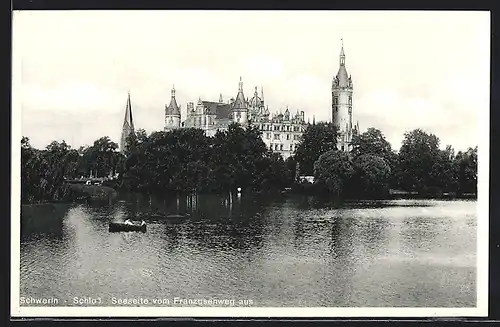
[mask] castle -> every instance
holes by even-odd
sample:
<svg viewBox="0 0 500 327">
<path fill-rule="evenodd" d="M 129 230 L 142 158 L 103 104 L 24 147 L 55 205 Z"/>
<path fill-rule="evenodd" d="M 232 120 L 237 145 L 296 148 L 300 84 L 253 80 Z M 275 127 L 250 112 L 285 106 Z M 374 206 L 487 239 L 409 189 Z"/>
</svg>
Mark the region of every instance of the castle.
<svg viewBox="0 0 500 327">
<path fill-rule="evenodd" d="M 236 98 L 232 98 L 225 104 L 221 94 L 218 101 L 205 101 L 200 98 L 196 104 L 192 102 L 187 103 L 187 118 L 182 122 L 181 108 L 177 103 L 175 95 L 175 87 L 172 88 L 170 103 L 165 106 L 165 132 L 180 128 L 198 128 L 203 130 L 207 136 L 214 136 L 216 132 L 227 130 L 230 123 L 237 123 L 243 126 L 257 126 L 262 133 L 262 139 L 269 149 L 282 155 L 284 159 L 292 156 L 300 141 L 302 134 L 309 123 L 305 121 L 304 111 L 297 110 L 294 114 L 287 107 L 284 113 L 271 114 L 267 105 L 265 106 L 263 88 L 259 94 L 256 86 L 252 99 L 245 98 L 242 78 L 240 77 L 238 92 Z M 359 132 L 359 124 L 353 125 L 352 120 L 352 103 L 353 85 L 351 77 L 347 74 L 343 44 L 340 53 L 340 65 L 337 75 L 333 78 L 332 87 L 332 121 L 339 129 L 339 133 L 337 145 L 339 150 L 350 151 L 352 137 Z M 130 125 L 126 115 L 122 136 L 122 150 L 124 136 L 127 132 L 126 126 Z M 130 123 L 132 120 L 129 95 L 127 106 L 127 115 L 130 110 Z"/>
</svg>

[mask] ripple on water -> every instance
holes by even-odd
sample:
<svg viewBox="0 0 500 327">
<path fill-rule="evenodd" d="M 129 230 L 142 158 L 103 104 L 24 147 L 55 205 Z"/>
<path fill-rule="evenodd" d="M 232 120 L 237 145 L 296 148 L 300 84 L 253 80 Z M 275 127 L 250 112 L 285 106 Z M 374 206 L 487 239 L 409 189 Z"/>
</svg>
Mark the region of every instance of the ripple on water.
<svg viewBox="0 0 500 327">
<path fill-rule="evenodd" d="M 88 205 L 69 207 L 61 217 L 51 222 L 53 213 L 41 212 L 44 223 L 26 229 L 21 242 L 21 295 L 80 296 L 91 294 L 121 297 L 139 296 L 154 297 L 209 297 L 251 299 L 259 306 L 471 306 L 475 303 L 476 221 L 476 201 L 444 201 L 408 200 L 355 204 L 342 208 L 304 208 L 300 201 L 252 201 L 246 204 L 243 198 L 230 209 L 221 206 L 219 202 L 202 201 L 190 220 L 175 222 L 157 220 L 149 222 L 147 233 L 108 233 L 108 221 L 132 215 L 134 211 L 150 212 L 150 202 L 123 202 L 109 205 Z"/>
</svg>

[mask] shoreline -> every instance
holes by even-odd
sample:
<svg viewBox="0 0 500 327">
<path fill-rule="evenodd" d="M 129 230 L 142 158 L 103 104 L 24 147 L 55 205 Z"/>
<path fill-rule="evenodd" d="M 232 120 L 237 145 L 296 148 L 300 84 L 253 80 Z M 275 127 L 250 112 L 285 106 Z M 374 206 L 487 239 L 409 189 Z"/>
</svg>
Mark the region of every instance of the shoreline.
<svg viewBox="0 0 500 327">
<path fill-rule="evenodd" d="M 116 198 L 120 192 L 134 194 L 141 196 L 159 196 L 168 194 L 174 196 L 178 195 L 167 192 L 163 193 L 150 194 L 139 192 L 131 192 L 113 188 L 106 186 L 84 185 L 80 185 L 75 191 L 80 192 L 77 197 L 66 200 L 42 201 L 36 201 L 25 203 L 21 203 L 21 207 L 31 207 L 48 205 L 67 204 L 90 201 L 109 200 L 110 198 Z M 460 196 L 445 194 L 441 196 L 427 196 L 412 192 L 397 192 L 385 197 L 377 198 L 364 197 L 356 198 L 347 197 L 342 199 L 342 202 L 371 201 L 409 200 L 447 200 L 451 201 L 456 200 L 473 200 L 477 201 L 477 194 L 468 194 Z M 326 194 L 318 194 L 306 192 L 282 191 L 274 191 L 272 192 L 246 192 L 241 194 L 244 196 L 264 196 L 273 195 L 277 197 L 290 197 L 299 196 L 322 198 L 326 200 L 329 198 L 334 199 Z M 177 194 L 181 197 L 200 196 L 210 196 L 227 197 L 226 193 L 198 193 L 196 194 Z"/>
</svg>

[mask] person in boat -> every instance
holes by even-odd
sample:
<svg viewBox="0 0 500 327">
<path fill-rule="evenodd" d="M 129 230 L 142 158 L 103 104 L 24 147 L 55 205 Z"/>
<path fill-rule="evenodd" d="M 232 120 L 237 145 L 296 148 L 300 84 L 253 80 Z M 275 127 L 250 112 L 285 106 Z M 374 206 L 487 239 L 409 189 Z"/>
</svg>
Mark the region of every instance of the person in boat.
<svg viewBox="0 0 500 327">
<path fill-rule="evenodd" d="M 124 223 L 124 224 L 131 225 L 132 225 L 132 221 L 131 223 L 130 219 L 126 219 Z"/>
</svg>

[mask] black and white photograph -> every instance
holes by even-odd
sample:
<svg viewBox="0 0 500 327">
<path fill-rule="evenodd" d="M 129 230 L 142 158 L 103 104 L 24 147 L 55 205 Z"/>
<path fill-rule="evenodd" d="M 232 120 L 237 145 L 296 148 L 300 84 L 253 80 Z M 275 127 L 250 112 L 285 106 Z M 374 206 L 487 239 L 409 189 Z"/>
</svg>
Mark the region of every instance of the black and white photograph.
<svg viewBox="0 0 500 327">
<path fill-rule="evenodd" d="M 13 11 L 12 22 L 12 109 L 11 316 L 18 317 L 477 317 L 488 315 L 488 233 L 490 62 L 490 13 L 485 11 L 347 11 L 59 10 L 55 11 Z"/>
</svg>

